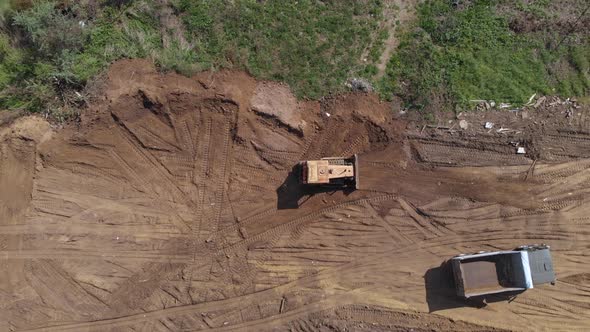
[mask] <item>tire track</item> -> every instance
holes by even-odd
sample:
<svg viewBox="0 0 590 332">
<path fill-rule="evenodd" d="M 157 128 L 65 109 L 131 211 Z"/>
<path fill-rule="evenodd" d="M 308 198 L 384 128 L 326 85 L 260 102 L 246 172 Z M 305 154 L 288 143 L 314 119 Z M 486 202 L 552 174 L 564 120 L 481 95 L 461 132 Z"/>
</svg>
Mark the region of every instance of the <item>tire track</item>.
<svg viewBox="0 0 590 332">
<path fill-rule="evenodd" d="M 365 137 L 361 136 L 359 136 L 342 152 L 341 156 L 347 157 L 356 153 L 360 153 L 361 152 L 356 150 L 356 149 L 365 142 Z"/>
<path fill-rule="evenodd" d="M 123 125 L 125 124 L 121 124 L 116 126 L 117 132 L 122 139 L 116 141 L 119 141 L 126 145 L 135 155 L 137 159 L 142 161 L 141 165 L 150 165 L 151 167 L 147 169 L 149 173 L 148 174 L 148 179 L 164 179 L 167 181 L 159 181 L 158 185 L 162 186 L 164 189 L 173 199 L 181 201 L 190 206 L 190 199 L 188 199 L 184 193 L 178 186 L 174 178 L 157 159 L 147 152 L 144 152 L 134 141 L 133 134 L 130 133 L 128 128 Z M 160 199 L 164 199 L 167 197 L 157 197 Z M 154 176 L 155 174 L 159 176 Z"/>
<path fill-rule="evenodd" d="M 98 260 L 102 261 L 109 260 L 113 260 L 133 262 L 151 262 L 174 263 L 185 263 L 191 258 L 191 254 L 167 254 L 155 251 L 151 252 L 133 251 L 124 251 L 120 250 L 116 251 L 98 250 L 58 250 L 54 249 L 50 250 L 45 249 L 41 250 L 34 250 L 0 250 L 0 257 L 5 260 L 49 259 L 80 260 Z"/>
<path fill-rule="evenodd" d="M 321 271 L 314 275 L 307 276 L 292 282 L 268 289 L 261 292 L 223 300 L 183 306 L 149 312 L 117 318 L 107 319 L 98 321 L 56 326 L 29 330 L 25 331 L 76 331 L 84 329 L 99 328 L 104 330 L 108 327 L 126 326 L 135 323 L 158 319 L 165 317 L 180 315 L 190 312 L 209 311 L 236 306 L 241 307 L 247 303 L 256 303 L 261 301 L 265 296 L 285 293 L 288 289 L 301 288 L 305 285 L 317 283 L 319 279 L 330 279 L 335 275 L 356 275 L 345 271 L 354 272 L 350 269 L 364 269 L 364 265 L 386 266 L 378 262 L 382 260 L 387 261 L 391 259 L 392 255 L 403 253 L 411 260 L 412 252 L 426 250 L 433 252 L 443 246 L 448 248 L 458 244 L 466 245 L 485 244 L 502 239 L 512 241 L 539 239 L 536 237 L 520 238 L 509 231 L 498 231 L 493 234 L 475 234 L 462 236 L 456 235 L 449 238 L 435 238 L 414 243 L 363 259 L 357 260 L 329 269 Z M 438 250 L 438 256 L 447 254 Z M 495 233 L 505 233 L 499 237 Z M 539 236 L 533 232 L 530 236 Z M 567 241 L 568 237 L 562 239 Z"/>
</svg>

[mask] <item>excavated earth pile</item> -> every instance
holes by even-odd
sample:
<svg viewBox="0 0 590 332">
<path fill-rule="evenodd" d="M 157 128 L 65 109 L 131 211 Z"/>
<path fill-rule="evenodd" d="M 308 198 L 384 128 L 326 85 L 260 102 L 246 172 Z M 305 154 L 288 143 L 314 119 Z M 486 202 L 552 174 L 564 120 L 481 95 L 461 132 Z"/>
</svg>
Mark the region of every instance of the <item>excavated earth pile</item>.
<svg viewBox="0 0 590 332">
<path fill-rule="evenodd" d="M 353 94 L 299 102 L 283 84 L 260 82 L 241 72 L 202 73 L 192 78 L 158 73 L 150 63 L 138 59 L 115 62 L 108 74 L 104 94 L 84 113 L 80 122 L 57 130 L 38 118 L 21 118 L 0 131 L 0 331 L 190 331 L 203 330 L 284 331 L 407 331 L 586 330 L 590 323 L 590 278 L 587 242 L 590 238 L 590 136 L 584 127 L 585 115 L 577 123 L 532 126 L 519 140 L 531 153 L 515 154 L 511 136 L 472 132 L 459 134 L 434 128 L 422 129 L 392 117 L 391 106 L 370 94 Z M 529 243 L 550 243 L 558 280 L 556 286 L 542 285 L 511 300 L 491 298 L 486 306 L 457 299 L 445 260 L 459 253 L 512 248 Z M 340 191 L 300 186 L 293 166 L 300 160 L 349 155 L 359 154 L 360 190 Z"/>
</svg>

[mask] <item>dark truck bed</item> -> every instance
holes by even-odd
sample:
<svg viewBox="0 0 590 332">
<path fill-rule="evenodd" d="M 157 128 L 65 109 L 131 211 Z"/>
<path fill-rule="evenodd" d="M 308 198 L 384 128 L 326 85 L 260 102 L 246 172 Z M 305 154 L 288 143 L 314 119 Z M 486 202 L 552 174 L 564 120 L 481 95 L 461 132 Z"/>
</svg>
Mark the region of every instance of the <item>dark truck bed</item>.
<svg viewBox="0 0 590 332">
<path fill-rule="evenodd" d="M 533 284 L 541 284 L 555 281 L 551 257 L 548 246 L 543 245 L 522 246 L 513 251 L 499 251 L 457 256 L 451 259 L 452 267 L 458 295 L 466 298 L 477 296 L 513 291 L 522 291 L 533 288 Z"/>
</svg>

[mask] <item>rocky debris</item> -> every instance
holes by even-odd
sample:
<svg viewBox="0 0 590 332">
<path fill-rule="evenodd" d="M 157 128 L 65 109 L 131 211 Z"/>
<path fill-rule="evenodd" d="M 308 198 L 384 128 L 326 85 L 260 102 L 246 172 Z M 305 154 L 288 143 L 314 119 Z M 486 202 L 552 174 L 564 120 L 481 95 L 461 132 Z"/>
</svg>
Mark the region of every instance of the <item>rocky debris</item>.
<svg viewBox="0 0 590 332">
<path fill-rule="evenodd" d="M 471 100 L 469 101 L 476 104 L 474 111 L 504 110 L 508 110 L 512 112 L 523 112 L 521 115 L 523 119 L 527 119 L 530 116 L 522 111 L 528 109 L 537 109 L 541 107 L 554 107 L 560 105 L 566 105 L 570 107 L 564 116 L 569 117 L 573 116 L 573 110 L 581 107 L 575 98 L 568 98 L 564 100 L 557 96 L 538 96 L 534 93 L 525 104 L 520 107 L 514 107 L 512 104 L 503 102 L 497 104 L 494 100 Z"/>
<path fill-rule="evenodd" d="M 459 127 L 463 130 L 464 130 L 468 129 L 469 125 L 469 123 L 465 120 L 460 120 L 459 123 Z"/>
<path fill-rule="evenodd" d="M 305 126 L 305 121 L 302 119 L 300 111 L 298 109 L 298 103 L 296 98 L 291 92 L 287 85 L 273 82 L 259 82 L 250 103 L 251 109 L 256 113 L 277 119 L 281 123 L 296 131 L 302 131 Z"/>
<path fill-rule="evenodd" d="M 537 108 L 541 106 L 546 99 L 546 98 L 547 97 L 543 96 L 538 99 L 537 100 L 533 105 L 533 108 Z"/>
</svg>

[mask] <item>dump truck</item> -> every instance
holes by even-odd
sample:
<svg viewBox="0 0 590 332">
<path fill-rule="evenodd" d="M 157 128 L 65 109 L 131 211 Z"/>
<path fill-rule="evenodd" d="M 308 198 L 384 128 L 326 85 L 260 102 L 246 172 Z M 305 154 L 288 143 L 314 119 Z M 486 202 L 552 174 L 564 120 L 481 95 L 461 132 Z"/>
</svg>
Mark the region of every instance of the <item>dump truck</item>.
<svg viewBox="0 0 590 332">
<path fill-rule="evenodd" d="M 309 160 L 299 162 L 300 174 L 300 182 L 304 184 L 359 189 L 358 155 L 353 156 L 348 158 L 340 157 L 326 157 L 319 160 Z"/>
<path fill-rule="evenodd" d="M 499 293 L 524 291 L 531 288 L 535 285 L 547 283 L 555 284 L 555 276 L 549 246 L 544 244 L 540 245 L 535 244 L 522 246 L 510 251 L 481 252 L 474 254 L 463 254 L 456 256 L 451 259 L 452 268 L 456 286 L 456 292 L 458 296 L 465 298 L 477 297 Z"/>
</svg>

